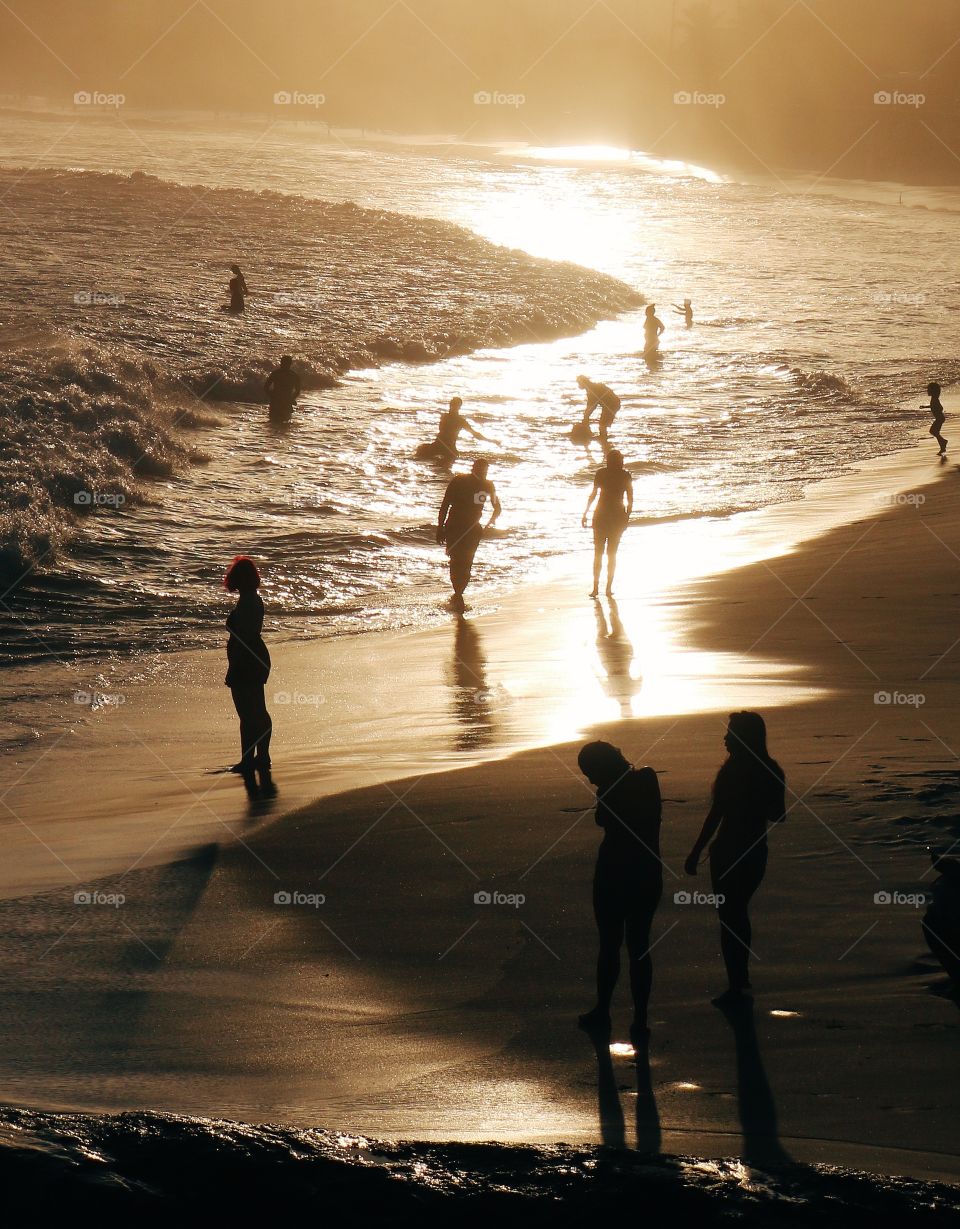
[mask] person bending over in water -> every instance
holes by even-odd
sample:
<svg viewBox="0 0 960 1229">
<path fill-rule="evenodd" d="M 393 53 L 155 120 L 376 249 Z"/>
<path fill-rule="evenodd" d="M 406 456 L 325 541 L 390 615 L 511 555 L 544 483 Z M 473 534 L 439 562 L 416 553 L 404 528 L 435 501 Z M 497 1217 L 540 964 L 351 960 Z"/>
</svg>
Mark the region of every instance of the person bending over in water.
<svg viewBox="0 0 960 1229">
<path fill-rule="evenodd" d="M 461 398 L 455 397 L 450 401 L 448 410 L 441 414 L 436 438 L 432 443 L 421 445 L 416 454 L 419 459 L 433 458 L 452 463 L 458 456 L 457 444 L 460 433 L 465 431 L 475 439 L 495 444 L 497 442 L 476 429 L 460 412 L 463 403 Z"/>
<path fill-rule="evenodd" d="M 632 475 L 624 467 L 622 453 L 616 449 L 609 449 L 606 465 L 597 471 L 582 519 L 582 525 L 586 527 L 591 507 L 597 500 L 593 518 L 594 552 L 592 599 L 598 596 L 604 551 L 607 557 L 607 595 L 612 595 L 617 563 L 619 545 L 633 509 L 633 490 Z"/>
<path fill-rule="evenodd" d="M 686 328 L 692 328 L 694 320 L 692 305 L 691 299 L 687 298 L 683 302 L 683 307 L 673 305 L 673 311 L 678 314 L 684 317 Z"/>
<path fill-rule="evenodd" d="M 695 876 L 701 853 L 711 841 L 709 858 L 713 892 L 718 901 L 721 947 L 728 979 L 728 989 L 712 1001 L 719 1006 L 737 1001 L 750 991 L 748 963 L 751 952 L 752 931 L 748 913 L 749 902 L 764 877 L 767 861 L 767 826 L 785 819 L 785 777 L 782 767 L 768 754 L 764 719 L 756 712 L 743 711 L 731 713 L 724 743 L 729 755 L 714 780 L 712 804 L 702 829 L 686 861 L 685 872 Z"/>
<path fill-rule="evenodd" d="M 645 308 L 644 331 L 644 354 L 651 355 L 659 350 L 659 338 L 665 330 L 663 322 L 657 317 L 655 304 L 650 304 Z"/>
<path fill-rule="evenodd" d="M 495 523 L 502 510 L 494 485 L 487 477 L 489 464 L 484 458 L 474 461 L 470 474 L 457 474 L 449 482 L 438 514 L 437 543 L 445 546 L 449 561 L 449 574 L 454 593 L 453 604 L 457 611 L 465 610 L 464 593 L 471 579 L 473 561 L 483 532 L 481 523 L 485 504 L 490 501 L 491 515 L 487 528 Z"/>
<path fill-rule="evenodd" d="M 294 369 L 292 355 L 283 355 L 280 366 L 271 372 L 265 383 L 265 390 L 269 403 L 271 420 L 284 421 L 291 417 L 302 388 L 300 377 Z"/>
<path fill-rule="evenodd" d="M 227 310 L 236 313 L 243 313 L 245 309 L 245 298 L 249 292 L 244 276 L 239 266 L 235 264 L 230 267 L 233 275 L 229 282 L 230 303 Z"/>
<path fill-rule="evenodd" d="M 634 1013 L 630 1036 L 635 1045 L 644 1043 L 648 1035 L 647 1014 L 652 981 L 650 935 L 652 923 L 662 892 L 662 865 L 660 854 L 661 797 L 657 775 L 650 767 L 635 769 L 617 748 L 606 742 L 590 742 L 581 749 L 577 761 L 582 772 L 597 789 L 596 822 L 605 832 L 597 856 L 593 887 L 593 907 L 600 940 L 596 974 L 597 1006 L 578 1018 L 579 1027 L 593 1034 L 609 1034 L 611 1028 L 610 1007 L 620 968 L 620 948 L 626 939 Z"/>
<path fill-rule="evenodd" d="M 929 408 L 934 420 L 930 427 L 929 432 L 937 441 L 939 446 L 939 455 L 944 455 L 946 451 L 948 440 L 942 436 L 941 429 L 945 421 L 945 413 L 940 398 L 942 389 L 939 383 L 933 382 L 927 385 L 927 392 L 930 397 L 929 407 L 920 407 Z"/>
<path fill-rule="evenodd" d="M 262 637 L 264 606 L 258 592 L 261 582 L 260 574 L 252 559 L 241 555 L 234 559 L 223 581 L 224 588 L 229 592 L 238 594 L 238 601 L 225 622 L 230 634 L 227 646 L 228 668 L 224 683 L 230 688 L 235 708 L 240 721 L 241 759 L 238 769 L 251 798 L 272 796 L 277 792 L 271 776 L 270 743 L 272 732 L 272 721 L 266 706 L 265 687 L 271 668 L 270 656 Z"/>
<path fill-rule="evenodd" d="M 581 425 L 589 433 L 592 414 L 600 407 L 599 432 L 600 440 L 606 440 L 608 431 L 621 407 L 621 398 L 606 385 L 591 381 L 585 374 L 577 377 L 577 385 L 586 392 L 586 404 Z"/>
</svg>

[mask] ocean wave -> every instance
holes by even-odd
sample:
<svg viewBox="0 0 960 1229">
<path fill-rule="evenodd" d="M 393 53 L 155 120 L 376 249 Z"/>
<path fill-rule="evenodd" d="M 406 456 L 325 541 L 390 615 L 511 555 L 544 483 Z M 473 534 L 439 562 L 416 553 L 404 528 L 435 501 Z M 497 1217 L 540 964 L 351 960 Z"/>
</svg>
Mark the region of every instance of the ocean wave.
<svg viewBox="0 0 960 1229">
<path fill-rule="evenodd" d="M 949 1185 L 882 1176 L 832 1166 L 789 1163 L 759 1169 L 738 1159 L 712 1160 L 687 1156 L 654 1156 L 607 1148 L 481 1144 L 390 1143 L 344 1133 L 147 1113 L 108 1116 L 50 1113 L 12 1108 L 0 1111 L 0 1160 L 7 1215 L 50 1216 L 159 1217 L 181 1216 L 189 1224 L 267 1219 L 322 1216 L 351 1225 L 382 1226 L 485 1225 L 502 1216 L 529 1226 L 578 1226 L 587 1219 L 623 1217 L 625 1209 L 636 1208 L 650 1224 L 769 1226 L 775 1223 L 824 1228 L 879 1229 L 960 1223 L 960 1190 Z"/>
<path fill-rule="evenodd" d="M 639 296 L 612 277 L 496 246 L 450 223 L 269 192 L 177 185 L 143 172 L 0 171 L 0 191 L 12 205 L 11 231 L 0 262 L 5 289 L 29 307 L 14 323 L 0 321 L 0 578 L 6 585 L 34 567 L 49 566 L 86 510 L 128 506 L 149 497 L 144 479 L 172 477 L 208 458 L 183 435 L 218 422 L 210 403 L 264 403 L 264 381 L 282 351 L 294 353 L 305 389 L 330 389 L 345 371 L 391 361 L 428 362 L 476 350 L 571 335 L 636 304 Z M 221 311 L 229 262 L 242 259 L 253 293 L 241 318 Z M 37 259 L 12 256 L 18 248 Z M 44 259 L 37 245 L 58 257 Z"/>
</svg>

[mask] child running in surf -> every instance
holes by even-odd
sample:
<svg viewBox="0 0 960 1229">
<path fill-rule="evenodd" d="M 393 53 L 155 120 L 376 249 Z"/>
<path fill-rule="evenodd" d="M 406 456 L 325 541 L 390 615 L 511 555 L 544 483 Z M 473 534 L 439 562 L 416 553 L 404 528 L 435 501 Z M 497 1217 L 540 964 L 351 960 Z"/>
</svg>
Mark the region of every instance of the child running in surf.
<svg viewBox="0 0 960 1229">
<path fill-rule="evenodd" d="M 948 440 L 942 436 L 941 429 L 945 421 L 945 413 L 940 399 L 941 387 L 939 383 L 931 382 L 927 387 L 927 392 L 930 397 L 929 407 L 920 408 L 929 408 L 934 420 L 930 427 L 929 432 L 937 441 L 939 446 L 939 455 L 943 456 L 946 452 Z"/>
</svg>

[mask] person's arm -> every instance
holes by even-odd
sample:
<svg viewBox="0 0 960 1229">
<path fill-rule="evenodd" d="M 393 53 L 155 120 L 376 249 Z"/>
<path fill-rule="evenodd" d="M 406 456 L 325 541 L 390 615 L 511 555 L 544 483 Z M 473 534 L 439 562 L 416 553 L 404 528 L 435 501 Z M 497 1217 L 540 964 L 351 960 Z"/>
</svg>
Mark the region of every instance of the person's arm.
<svg viewBox="0 0 960 1229">
<path fill-rule="evenodd" d="M 628 520 L 632 513 L 634 500 L 633 485 L 632 476 L 628 475 L 625 485 L 626 503 L 626 513 Z"/>
<path fill-rule="evenodd" d="M 589 514 L 594 501 L 598 495 L 599 491 L 599 479 L 595 477 L 593 486 L 588 498 L 586 506 L 583 513 L 581 522 L 583 527 L 586 527 Z"/>
<path fill-rule="evenodd" d="M 271 372 L 264 384 L 264 389 L 267 396 L 271 396 L 274 390 L 276 372 Z"/>
<path fill-rule="evenodd" d="M 699 835 L 685 862 L 684 868 L 687 874 L 695 875 L 702 852 L 710 842 L 715 834 L 723 816 L 723 811 L 715 798 Z"/>
<path fill-rule="evenodd" d="M 450 490 L 450 486 L 448 485 L 439 510 L 436 537 L 437 543 L 442 545 L 445 540 L 445 529 L 447 517 L 451 506 Z"/>
<path fill-rule="evenodd" d="M 490 487 L 490 492 L 492 511 L 491 517 L 487 524 L 487 528 L 492 527 L 502 513 L 502 507 L 494 486 L 491 482 Z"/>
<path fill-rule="evenodd" d="M 292 383 L 292 388 L 293 398 L 296 399 L 301 395 L 302 389 L 302 382 L 299 376 L 294 372 Z"/>
<path fill-rule="evenodd" d="M 589 423 L 591 416 L 599 404 L 599 400 L 595 395 L 592 390 L 587 390 L 586 399 L 586 403 L 584 411 L 583 420 L 585 424 Z"/>
<path fill-rule="evenodd" d="M 477 429 L 467 420 L 463 418 L 462 423 L 463 428 L 474 438 L 480 440 L 492 443 L 497 442 Z"/>
</svg>

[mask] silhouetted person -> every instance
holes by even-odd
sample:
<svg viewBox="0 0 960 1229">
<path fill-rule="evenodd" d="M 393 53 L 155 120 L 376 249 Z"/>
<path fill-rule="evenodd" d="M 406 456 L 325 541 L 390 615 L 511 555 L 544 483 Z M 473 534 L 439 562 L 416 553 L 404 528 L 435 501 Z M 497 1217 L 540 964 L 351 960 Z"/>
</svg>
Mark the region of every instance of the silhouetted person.
<svg viewBox="0 0 960 1229">
<path fill-rule="evenodd" d="M 594 542 L 593 587 L 589 597 L 598 597 L 604 551 L 607 558 L 607 578 L 606 593 L 611 596 L 615 577 L 619 545 L 633 509 L 633 487 L 631 474 L 624 468 L 622 452 L 613 448 L 607 453 L 607 464 L 598 471 L 581 520 L 585 528 L 592 505 L 597 500 L 592 523 Z"/>
<path fill-rule="evenodd" d="M 691 299 L 687 298 L 683 300 L 683 306 L 672 305 L 673 311 L 684 318 L 686 327 L 690 329 L 693 325 L 694 319 Z"/>
<path fill-rule="evenodd" d="M 940 455 L 944 455 L 946 451 L 948 440 L 942 436 L 941 429 L 945 421 L 945 413 L 940 398 L 942 389 L 939 383 L 933 382 L 927 385 L 927 392 L 930 397 L 929 409 L 933 416 L 933 421 L 928 432 L 938 441 Z"/>
<path fill-rule="evenodd" d="M 645 308 L 644 331 L 644 354 L 652 356 L 658 352 L 660 335 L 666 330 L 663 322 L 657 317 L 655 304 L 650 304 Z"/>
<path fill-rule="evenodd" d="M 239 266 L 235 264 L 231 266 L 232 277 L 229 282 L 229 290 L 230 300 L 228 310 L 234 313 L 243 313 L 245 309 L 245 298 L 249 292 L 244 276 Z"/>
<path fill-rule="evenodd" d="M 736 1000 L 751 990 L 748 971 L 752 934 L 748 911 L 749 902 L 764 877 L 767 861 L 767 825 L 785 819 L 785 777 L 781 766 L 768 754 L 764 719 L 755 712 L 731 713 L 724 741 L 729 756 L 715 777 L 712 803 L 702 829 L 684 865 L 687 873 L 695 876 L 701 854 L 710 842 L 710 867 L 713 893 L 718 899 L 718 912 L 721 928 L 721 948 L 728 978 L 728 990 L 713 1000 L 719 1006 Z"/>
<path fill-rule="evenodd" d="M 606 385 L 592 381 L 585 375 L 580 375 L 577 380 L 578 386 L 586 392 L 586 405 L 580 426 L 589 434 L 592 415 L 596 409 L 600 408 L 599 427 L 600 440 L 606 440 L 608 431 L 621 407 L 621 398 Z"/>
<path fill-rule="evenodd" d="M 457 445 L 459 436 L 464 430 L 475 439 L 491 443 L 496 442 L 478 430 L 460 412 L 463 403 L 461 398 L 455 397 L 450 401 L 448 410 L 441 415 L 435 440 L 418 448 L 415 455 L 417 459 L 435 459 L 451 465 L 459 456 Z"/>
<path fill-rule="evenodd" d="M 230 634 L 227 646 L 228 669 L 224 683 L 229 687 L 240 722 L 241 758 L 239 769 L 250 797 L 273 796 L 276 792 L 271 775 L 270 746 L 272 722 L 266 706 L 265 687 L 271 668 L 270 656 L 262 637 L 264 606 L 258 592 L 261 582 L 260 574 L 253 560 L 246 556 L 236 556 L 223 580 L 224 588 L 229 592 L 238 594 L 238 601 L 225 622 Z"/>
<path fill-rule="evenodd" d="M 932 952 L 940 962 L 951 981 L 954 996 L 960 995 L 960 858 L 941 855 L 932 855 L 932 863 L 940 878 L 932 885 L 931 898 L 922 925 L 924 936 Z"/>
<path fill-rule="evenodd" d="M 597 1003 L 592 1010 L 579 1017 L 579 1026 L 592 1034 L 610 1034 L 610 1007 L 620 968 L 620 949 L 625 939 L 627 945 L 634 1013 L 631 1037 L 635 1045 L 644 1042 L 647 1035 L 647 1010 L 652 981 L 652 961 L 649 950 L 651 925 L 662 893 L 662 866 L 659 847 L 661 797 L 656 773 L 650 768 L 634 769 L 619 750 L 606 742 L 590 742 L 581 749 L 577 761 L 582 772 L 597 789 L 596 823 L 605 831 L 596 862 L 593 890 L 593 907 L 600 940 L 597 967 Z"/>
<path fill-rule="evenodd" d="M 301 379 L 293 367 L 293 358 L 289 355 L 284 355 L 278 368 L 274 369 L 266 380 L 264 388 L 269 402 L 271 421 L 285 421 L 290 419 L 302 389 Z"/>
<path fill-rule="evenodd" d="M 448 484 L 438 515 L 437 542 L 445 546 L 449 561 L 449 574 L 454 593 L 453 604 L 455 609 L 462 611 L 465 605 L 463 595 L 471 578 L 473 561 L 483 532 L 482 521 L 484 507 L 488 501 L 492 507 L 487 529 L 495 523 L 502 510 L 494 485 L 487 477 L 489 462 L 483 459 L 474 461 L 470 474 L 456 474 Z"/>
</svg>

